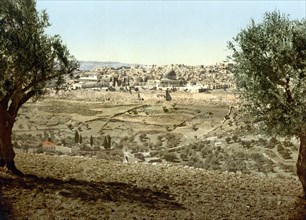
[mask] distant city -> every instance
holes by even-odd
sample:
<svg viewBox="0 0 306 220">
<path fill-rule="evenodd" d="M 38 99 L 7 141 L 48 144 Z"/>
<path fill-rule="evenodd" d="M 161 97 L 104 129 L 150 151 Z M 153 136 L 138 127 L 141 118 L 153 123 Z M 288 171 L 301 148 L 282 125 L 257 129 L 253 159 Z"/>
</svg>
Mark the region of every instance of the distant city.
<svg viewBox="0 0 306 220">
<path fill-rule="evenodd" d="M 152 65 L 130 64 L 115 62 L 82 61 L 81 61 L 79 71 L 69 78 L 67 77 L 64 87 L 70 90 L 83 89 L 101 90 L 102 89 L 114 91 L 117 89 L 128 91 L 132 88 L 139 87 L 152 90 L 157 89 L 163 90 L 169 89 L 182 90 L 190 92 L 201 92 L 216 89 L 226 89 L 235 87 L 232 71 L 232 63 L 223 63 L 212 65 L 206 65 L 190 66 L 182 64 L 158 65 Z"/>
</svg>

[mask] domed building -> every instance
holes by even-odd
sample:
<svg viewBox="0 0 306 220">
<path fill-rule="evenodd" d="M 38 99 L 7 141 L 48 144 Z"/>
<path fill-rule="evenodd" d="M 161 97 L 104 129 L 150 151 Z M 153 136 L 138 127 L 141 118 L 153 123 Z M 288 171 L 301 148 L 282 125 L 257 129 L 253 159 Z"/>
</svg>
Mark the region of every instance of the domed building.
<svg viewBox="0 0 306 220">
<path fill-rule="evenodd" d="M 177 75 L 175 71 L 172 69 L 169 71 L 168 71 L 165 73 L 163 78 L 165 79 L 176 80 L 177 76 L 175 75 Z"/>
<path fill-rule="evenodd" d="M 181 79 L 177 79 L 177 75 L 175 71 L 172 69 L 163 74 L 163 78 L 161 80 L 161 86 L 164 87 L 181 87 L 186 85 L 186 81 Z"/>
</svg>

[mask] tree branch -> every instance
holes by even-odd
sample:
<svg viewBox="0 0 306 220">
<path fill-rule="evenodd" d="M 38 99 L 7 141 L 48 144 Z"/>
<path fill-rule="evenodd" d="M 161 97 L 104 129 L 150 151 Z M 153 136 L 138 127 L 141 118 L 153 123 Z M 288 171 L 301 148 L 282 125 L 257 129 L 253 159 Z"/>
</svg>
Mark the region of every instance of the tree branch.
<svg viewBox="0 0 306 220">
<path fill-rule="evenodd" d="M 24 88 L 22 90 L 23 93 L 36 86 L 43 82 L 45 82 L 53 79 L 60 76 L 72 73 L 73 71 L 77 69 L 77 68 L 73 67 L 75 68 L 72 68 L 66 72 L 64 72 L 60 71 L 60 72 L 54 75 L 48 76 L 49 77 L 44 77 L 30 83 Z"/>
<path fill-rule="evenodd" d="M 11 103 L 9 107 L 8 114 L 9 112 L 10 116 L 15 118 L 17 114 L 17 113 L 22 105 L 26 102 L 32 97 L 34 96 L 36 92 L 35 90 L 32 90 L 30 91 L 19 98 L 17 97 L 13 98 Z"/>
<path fill-rule="evenodd" d="M 288 103 L 292 103 L 294 100 L 292 96 L 289 83 L 290 83 L 290 78 L 288 77 L 286 77 L 285 91 L 287 96 L 287 101 Z"/>
<path fill-rule="evenodd" d="M 35 90 L 32 90 L 30 91 L 24 95 L 21 99 L 18 104 L 18 109 L 32 97 L 34 96 L 36 92 Z"/>
</svg>

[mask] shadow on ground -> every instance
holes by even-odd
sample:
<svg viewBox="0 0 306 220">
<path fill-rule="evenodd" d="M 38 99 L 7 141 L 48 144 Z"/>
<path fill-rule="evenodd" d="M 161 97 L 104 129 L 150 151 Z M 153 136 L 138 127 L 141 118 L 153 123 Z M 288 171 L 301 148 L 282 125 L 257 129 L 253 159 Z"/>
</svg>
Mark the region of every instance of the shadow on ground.
<svg viewBox="0 0 306 220">
<path fill-rule="evenodd" d="M 120 182 L 98 182 L 78 180 L 72 179 L 68 180 L 64 180 L 53 178 L 44 178 L 33 176 L 28 176 L 24 178 L 17 178 L 5 177 L 0 178 L 0 184 L 2 189 L 7 190 L 11 188 L 18 188 L 28 190 L 37 190 L 43 193 L 57 193 L 62 196 L 68 198 L 77 198 L 86 201 L 95 201 L 100 200 L 104 202 L 115 202 L 132 203 L 154 209 L 169 209 L 173 210 L 185 208 L 183 206 L 175 201 L 175 197 L 167 192 L 154 191 L 147 188 L 140 188 L 134 185 Z M 9 203 L 2 199 L 0 193 L 0 200 L 3 201 L 0 205 L 0 212 L 3 212 L 4 219 L 7 212 L 8 214 L 10 209 L 8 205 Z M 0 213 L 0 220 L 2 217 Z"/>
<path fill-rule="evenodd" d="M 11 205 L 7 198 L 5 198 L 2 192 L 3 188 L 3 185 L 1 184 L 2 182 L 0 178 L 0 220 L 8 220 L 10 215 L 11 215 Z"/>
</svg>

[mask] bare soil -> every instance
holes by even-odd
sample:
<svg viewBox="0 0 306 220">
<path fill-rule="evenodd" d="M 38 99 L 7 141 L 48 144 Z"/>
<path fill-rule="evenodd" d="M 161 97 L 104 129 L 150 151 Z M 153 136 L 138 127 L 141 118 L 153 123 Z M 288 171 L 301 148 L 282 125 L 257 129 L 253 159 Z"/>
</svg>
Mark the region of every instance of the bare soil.
<svg viewBox="0 0 306 220">
<path fill-rule="evenodd" d="M 31 175 L 25 178 L 17 178 L 1 170 L 0 175 L 0 219 L 304 219 L 304 213 L 305 200 L 301 199 L 302 190 L 298 180 L 291 178 L 270 178 L 251 175 L 233 174 L 185 168 L 181 166 L 175 166 L 140 164 L 132 164 L 78 157 L 25 154 L 16 154 L 16 165 L 24 172 Z"/>
</svg>

